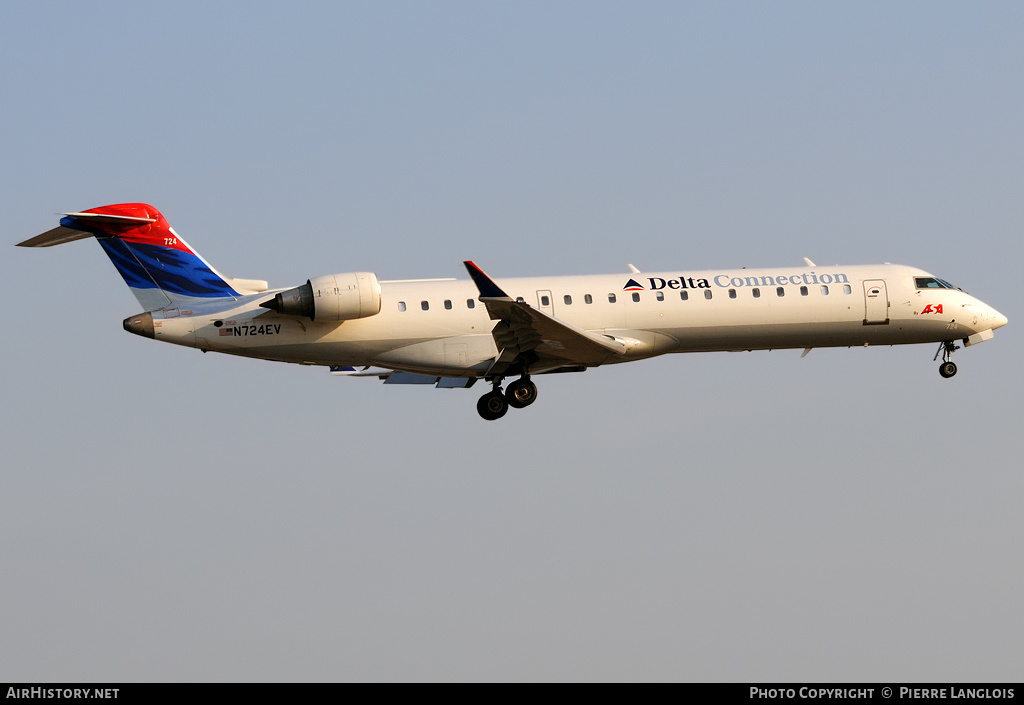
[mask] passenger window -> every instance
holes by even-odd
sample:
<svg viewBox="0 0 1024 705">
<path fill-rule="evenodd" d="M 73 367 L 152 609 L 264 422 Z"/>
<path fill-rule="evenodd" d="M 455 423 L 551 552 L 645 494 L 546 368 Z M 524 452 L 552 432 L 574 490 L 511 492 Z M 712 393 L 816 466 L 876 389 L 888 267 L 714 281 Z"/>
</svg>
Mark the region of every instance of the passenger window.
<svg viewBox="0 0 1024 705">
<path fill-rule="evenodd" d="M 688 300 L 688 292 L 684 290 L 680 292 L 680 296 L 681 300 L 685 301 Z"/>
<path fill-rule="evenodd" d="M 760 296 L 760 292 L 759 288 L 755 288 L 752 290 L 752 294 L 753 298 L 759 298 Z"/>
<path fill-rule="evenodd" d="M 785 293 L 785 291 L 783 287 L 777 287 L 777 296 L 780 297 L 784 297 Z"/>
<path fill-rule="evenodd" d="M 852 290 L 851 285 L 845 283 L 844 288 L 844 293 L 847 294 L 851 294 Z"/>
<path fill-rule="evenodd" d="M 570 295 L 565 295 L 563 300 L 566 305 L 571 305 L 572 303 L 572 299 Z"/>
<path fill-rule="evenodd" d="M 800 294 L 803 296 L 807 296 L 809 292 L 807 286 L 801 286 L 800 289 Z"/>
<path fill-rule="evenodd" d="M 593 299 L 591 295 L 590 294 L 586 294 L 584 298 L 585 305 L 586 304 L 591 304 L 593 303 Z"/>
<path fill-rule="evenodd" d="M 549 296 L 545 295 L 541 297 L 541 306 L 546 307 L 550 306 L 550 300 Z"/>
<path fill-rule="evenodd" d="M 828 286 L 822 285 L 821 288 L 821 294 L 826 296 L 830 293 L 829 292 Z"/>
<path fill-rule="evenodd" d="M 613 292 L 608 294 L 608 299 L 609 303 L 615 303 L 616 301 L 616 296 Z"/>
<path fill-rule="evenodd" d="M 429 308 L 429 304 L 427 301 L 423 301 L 422 300 L 421 305 L 422 310 L 427 311 Z"/>
<path fill-rule="evenodd" d="M 398 308 L 400 312 L 402 312 L 406 311 L 407 305 L 406 307 L 406 302 L 402 301 L 398 302 Z"/>
<path fill-rule="evenodd" d="M 712 298 L 712 291 L 708 290 L 704 290 L 704 296 L 707 300 L 711 300 Z"/>
<path fill-rule="evenodd" d="M 735 289 L 730 289 L 729 292 L 729 297 L 730 299 L 734 299 L 738 296 Z"/>
<path fill-rule="evenodd" d="M 471 309 L 475 308 L 475 300 L 471 298 L 472 299 L 467 299 L 467 308 Z"/>
<path fill-rule="evenodd" d="M 445 300 L 444 303 L 444 307 L 447 311 L 452 309 L 452 304 L 451 300 Z"/>
<path fill-rule="evenodd" d="M 632 294 L 632 299 L 635 303 L 640 301 L 640 295 L 637 291 Z"/>
<path fill-rule="evenodd" d="M 664 301 L 664 293 L 661 291 L 657 291 L 656 294 L 656 300 L 660 301 Z"/>
</svg>

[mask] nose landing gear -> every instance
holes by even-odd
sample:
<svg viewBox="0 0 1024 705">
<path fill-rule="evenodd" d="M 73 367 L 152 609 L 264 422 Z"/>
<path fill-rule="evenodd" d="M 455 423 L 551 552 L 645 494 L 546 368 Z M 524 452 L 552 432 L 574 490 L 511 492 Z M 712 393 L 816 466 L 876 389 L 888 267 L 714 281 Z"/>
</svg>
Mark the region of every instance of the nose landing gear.
<svg viewBox="0 0 1024 705">
<path fill-rule="evenodd" d="M 941 353 L 942 359 L 939 369 L 940 375 L 944 378 L 951 378 L 957 373 L 957 365 L 950 360 L 953 352 L 959 349 L 959 346 L 955 345 L 953 341 L 944 341 L 940 346 L 933 359 L 938 359 Z"/>
<path fill-rule="evenodd" d="M 510 406 L 514 408 L 524 408 L 534 402 L 537 396 L 537 386 L 525 375 L 509 385 L 503 393 L 501 387 L 502 378 L 496 378 L 492 381 L 493 386 L 492 391 L 482 396 L 477 403 L 477 409 L 480 416 L 486 420 L 497 420 L 506 414 Z"/>
</svg>

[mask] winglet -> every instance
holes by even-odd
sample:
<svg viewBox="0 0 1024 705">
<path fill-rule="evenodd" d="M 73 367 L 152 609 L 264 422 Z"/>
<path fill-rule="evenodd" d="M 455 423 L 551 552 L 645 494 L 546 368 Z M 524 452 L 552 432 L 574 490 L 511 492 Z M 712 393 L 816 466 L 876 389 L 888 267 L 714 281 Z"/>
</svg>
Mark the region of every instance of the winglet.
<svg viewBox="0 0 1024 705">
<path fill-rule="evenodd" d="M 465 266 L 483 298 L 511 298 L 472 261 L 464 261 Z"/>
</svg>

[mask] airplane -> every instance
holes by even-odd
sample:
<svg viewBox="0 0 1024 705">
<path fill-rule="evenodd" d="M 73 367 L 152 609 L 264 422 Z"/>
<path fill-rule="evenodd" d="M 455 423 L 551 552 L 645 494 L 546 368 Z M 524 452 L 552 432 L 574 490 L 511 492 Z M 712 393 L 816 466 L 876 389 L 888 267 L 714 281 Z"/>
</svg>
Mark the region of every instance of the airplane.
<svg viewBox="0 0 1024 705">
<path fill-rule="evenodd" d="M 801 349 L 804 356 L 813 348 L 937 343 L 941 377 L 950 378 L 958 371 L 951 358 L 955 350 L 991 339 L 1008 319 L 990 306 L 940 278 L 917 268 L 892 264 L 819 267 L 805 257 L 803 266 L 787 268 L 641 272 L 631 264 L 629 274 L 493 279 L 472 261 L 463 262 L 471 279 L 380 280 L 368 271 L 317 276 L 296 287 L 270 289 L 266 281 L 224 277 L 186 243 L 156 208 L 144 203 L 123 203 L 63 214 L 59 226 L 18 244 L 24 247 L 47 247 L 95 236 L 144 310 L 123 320 L 124 330 L 151 339 L 199 349 L 268 360 L 329 367 L 333 374 L 383 379 L 386 384 L 431 384 L 440 388 L 467 388 L 482 379 L 492 387 L 476 404 L 480 417 L 491 421 L 536 402 L 534 375 L 584 371 L 588 368 L 645 359 L 669 353 Z"/>
</svg>

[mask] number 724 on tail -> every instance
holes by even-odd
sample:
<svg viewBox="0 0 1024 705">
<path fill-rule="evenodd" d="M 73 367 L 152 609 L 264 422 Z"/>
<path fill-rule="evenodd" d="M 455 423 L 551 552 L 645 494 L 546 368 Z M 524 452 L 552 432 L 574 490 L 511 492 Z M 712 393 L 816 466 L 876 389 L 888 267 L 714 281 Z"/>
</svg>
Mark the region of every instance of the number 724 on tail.
<svg viewBox="0 0 1024 705">
<path fill-rule="evenodd" d="M 936 343 L 942 377 L 952 377 L 957 369 L 951 358 L 955 350 L 990 339 L 1008 320 L 995 309 L 940 278 L 913 267 L 889 264 L 818 267 L 809 260 L 799 267 L 763 269 L 671 270 L 615 274 L 493 279 L 471 261 L 463 262 L 470 279 L 379 280 L 372 272 L 350 272 L 315 276 L 298 286 L 271 290 L 266 281 L 225 277 L 188 246 L 156 209 L 144 203 L 126 203 L 63 214 L 59 226 L 18 244 L 25 247 L 47 247 L 92 237 L 98 241 L 144 310 L 124 320 L 124 330 L 152 339 L 214 352 L 331 368 L 335 374 L 383 379 L 386 384 L 430 384 L 444 388 L 469 388 L 482 379 L 490 388 L 477 402 L 479 416 L 492 421 L 537 399 L 536 376 L 639 360 L 669 353 L 811 348 Z"/>
</svg>

